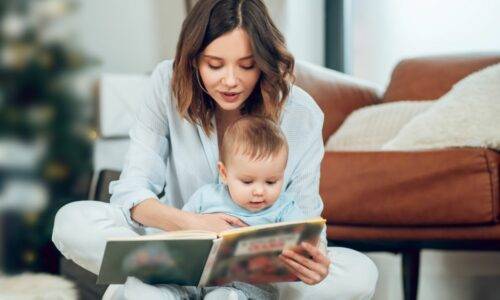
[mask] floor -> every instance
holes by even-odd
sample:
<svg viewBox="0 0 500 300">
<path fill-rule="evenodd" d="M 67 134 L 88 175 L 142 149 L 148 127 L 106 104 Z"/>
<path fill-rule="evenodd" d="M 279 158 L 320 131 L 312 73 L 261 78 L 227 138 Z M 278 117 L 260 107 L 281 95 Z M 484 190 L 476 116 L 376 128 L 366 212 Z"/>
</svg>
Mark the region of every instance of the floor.
<svg viewBox="0 0 500 300">
<path fill-rule="evenodd" d="M 422 252 L 421 258 L 420 281 L 418 295 L 418 299 L 433 300 L 474 300 L 478 299 L 485 300 L 500 299 L 500 252 L 494 252 L 440 251 L 430 250 Z M 374 300 L 403 300 L 401 277 L 401 255 L 382 253 L 366 253 L 377 265 L 379 272 L 379 279 Z"/>
</svg>

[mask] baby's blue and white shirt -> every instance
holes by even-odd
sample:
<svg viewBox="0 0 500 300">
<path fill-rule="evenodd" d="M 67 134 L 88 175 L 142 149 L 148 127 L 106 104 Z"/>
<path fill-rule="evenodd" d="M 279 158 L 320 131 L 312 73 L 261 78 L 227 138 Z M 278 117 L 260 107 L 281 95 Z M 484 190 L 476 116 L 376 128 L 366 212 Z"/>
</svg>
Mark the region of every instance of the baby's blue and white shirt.
<svg viewBox="0 0 500 300">
<path fill-rule="evenodd" d="M 276 201 L 270 206 L 262 210 L 255 212 L 250 211 L 242 207 L 232 200 L 227 186 L 221 183 L 216 184 L 206 184 L 196 191 L 182 209 L 186 211 L 197 213 L 225 213 L 236 217 L 251 226 L 282 222 L 302 220 L 307 218 L 299 207 L 291 194 L 282 192 Z"/>
</svg>

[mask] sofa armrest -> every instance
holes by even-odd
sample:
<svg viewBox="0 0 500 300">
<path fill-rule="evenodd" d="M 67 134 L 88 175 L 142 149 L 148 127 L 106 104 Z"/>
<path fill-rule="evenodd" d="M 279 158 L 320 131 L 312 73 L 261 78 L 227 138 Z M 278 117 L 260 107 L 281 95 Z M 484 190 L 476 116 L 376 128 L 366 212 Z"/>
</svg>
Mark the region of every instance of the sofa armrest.
<svg viewBox="0 0 500 300">
<path fill-rule="evenodd" d="M 408 226 L 427 226 L 489 224 L 498 222 L 498 213 L 499 193 L 498 170 L 499 154 L 491 150 L 475 148 L 451 149 L 431 151 L 405 152 L 327 152 L 322 163 L 320 190 L 325 206 L 323 214 L 329 224 L 354 225 Z"/>
<path fill-rule="evenodd" d="M 383 100 L 385 102 L 404 100 L 431 100 L 439 98 L 451 89 L 454 84 L 463 78 L 472 73 L 493 64 L 500 62 L 500 53 L 493 53 L 490 54 L 450 55 L 444 56 L 435 56 L 415 58 L 402 60 L 393 70 L 390 83 L 384 95 Z"/>
<path fill-rule="evenodd" d="M 353 111 L 364 106 L 375 104 L 380 102 L 380 87 L 373 84 L 336 71 L 319 66 L 304 62 L 298 61 L 296 64 L 295 73 L 296 79 L 295 84 L 303 89 L 313 97 L 324 113 L 325 117 L 323 129 L 323 139 L 325 141 L 337 130 L 348 115 Z"/>
<path fill-rule="evenodd" d="M 99 172 L 97 178 L 96 186 L 95 190 L 95 194 L 91 196 L 91 199 L 109 203 L 111 195 L 109 193 L 109 184 L 113 181 L 118 180 L 120 175 L 120 171 L 114 170 L 110 170 L 104 169 Z"/>
<path fill-rule="evenodd" d="M 93 194 L 90 198 L 93 200 L 96 200 L 109 203 L 110 202 L 111 194 L 109 194 L 109 186 L 111 182 L 119 179 L 120 177 L 121 171 L 115 170 L 104 169 L 99 172 L 97 176 L 95 190 Z M 157 195 L 159 199 L 165 195 L 164 189 L 160 194 Z"/>
</svg>

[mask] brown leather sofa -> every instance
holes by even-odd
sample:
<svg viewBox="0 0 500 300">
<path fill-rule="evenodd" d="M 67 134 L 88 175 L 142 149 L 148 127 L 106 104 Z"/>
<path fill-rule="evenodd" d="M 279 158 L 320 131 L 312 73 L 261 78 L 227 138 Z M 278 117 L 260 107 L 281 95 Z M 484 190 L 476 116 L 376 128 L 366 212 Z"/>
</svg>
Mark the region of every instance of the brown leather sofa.
<svg viewBox="0 0 500 300">
<path fill-rule="evenodd" d="M 380 250 L 403 253 L 403 266 L 405 299 L 416 299 L 419 257 L 419 250 L 425 248 L 452 249 L 500 249 L 499 200 L 499 174 L 500 154 L 490 150 L 469 148 L 411 152 L 326 152 L 323 160 L 320 191 L 325 205 L 323 216 L 327 219 L 329 242 L 333 245 L 341 245 L 365 251 Z M 298 63 L 296 70 L 296 83 L 312 95 L 325 114 L 323 133 L 324 140 L 334 133 L 351 112 L 364 106 L 399 100 L 419 100 L 436 99 L 448 91 L 454 83 L 474 71 L 500 61 L 500 54 L 484 55 L 429 57 L 404 60 L 394 70 L 391 81 L 383 96 L 379 95 L 376 88 L 369 83 L 335 71 L 308 64 Z M 63 258 L 61 262 L 61 273 L 76 282 L 81 299 L 100 299 L 106 287 L 96 285 L 96 276 Z M 116 171 L 104 170 L 99 173 L 96 188 L 92 196 L 96 200 L 109 201 L 108 184 L 120 174 Z"/>
<path fill-rule="evenodd" d="M 500 250 L 499 197 L 499 178 L 500 154 L 496 151 L 477 148 L 451 148 L 431 151 L 397 152 L 326 152 L 322 165 L 320 192 L 325 205 L 323 216 L 327 219 L 329 243 L 366 251 L 381 250 L 403 253 L 403 278 L 405 299 L 416 299 L 420 250 L 426 248 L 443 249 Z M 500 62 L 500 54 L 478 54 L 474 55 L 440 56 L 406 59 L 399 63 L 393 71 L 391 80 L 385 92 L 380 98 L 374 88 L 367 84 L 333 71 L 310 65 L 299 65 L 297 69 L 297 84 L 310 93 L 325 112 L 324 141 L 339 128 L 345 118 L 354 110 L 364 106 L 403 100 L 423 100 L 436 99 L 449 91 L 453 84 L 471 73 L 494 63 Z"/>
</svg>

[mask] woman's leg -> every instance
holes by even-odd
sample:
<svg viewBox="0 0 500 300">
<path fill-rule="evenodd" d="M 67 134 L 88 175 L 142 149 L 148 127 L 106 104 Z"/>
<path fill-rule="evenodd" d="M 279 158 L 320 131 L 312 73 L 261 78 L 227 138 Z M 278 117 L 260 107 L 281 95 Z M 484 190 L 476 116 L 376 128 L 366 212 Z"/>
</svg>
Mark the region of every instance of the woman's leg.
<svg viewBox="0 0 500 300">
<path fill-rule="evenodd" d="M 280 292 L 280 299 L 324 299 L 347 300 L 358 300 L 371 299 L 375 291 L 376 284 L 378 277 L 378 271 L 374 263 L 365 255 L 361 253 L 347 248 L 335 247 L 330 247 L 328 250 L 329 257 L 332 262 L 330 266 L 329 274 L 323 281 L 316 285 L 312 286 L 307 285 L 301 282 L 295 283 L 279 283 L 277 286 Z"/>
<path fill-rule="evenodd" d="M 276 284 L 279 291 L 279 299 L 285 299 L 301 300 L 308 299 L 360 300 L 371 299 L 374 293 L 376 284 L 378 277 L 378 271 L 374 263 L 365 255 L 361 253 L 350 249 L 337 247 L 328 248 L 329 252 L 329 257 L 332 262 L 330 267 L 329 274 L 322 282 L 314 286 L 310 286 L 300 282 L 290 283 L 282 283 Z M 105 299 L 134 299 L 127 296 L 146 294 L 150 295 L 152 299 L 172 299 L 178 295 L 177 288 L 172 290 L 173 287 L 163 286 L 153 286 L 147 285 L 137 280 L 130 280 L 130 277 L 126 284 L 115 294 L 125 296 L 111 297 Z M 209 296 L 214 296 L 219 295 L 217 293 Z"/>
<path fill-rule="evenodd" d="M 65 257 L 74 261 L 81 266 L 94 273 L 98 273 L 103 255 L 107 237 L 121 237 L 136 236 L 142 233 L 131 228 L 127 222 L 121 210 L 107 203 L 95 201 L 78 201 L 66 205 L 59 210 L 55 219 L 52 239 L 57 248 Z M 329 275 L 320 283 L 314 286 L 309 286 L 302 283 L 284 283 L 278 284 L 281 299 L 296 299 L 313 297 L 313 299 L 370 299 L 374 293 L 378 274 L 377 268 L 369 258 L 363 254 L 356 251 L 345 248 L 334 247 L 329 249 L 329 256 L 332 262 Z M 130 283 L 129 288 L 136 285 Z"/>
<path fill-rule="evenodd" d="M 84 268 L 96 274 L 99 272 L 101 262 L 104 252 L 107 237 L 125 237 L 136 236 L 140 234 L 160 232 L 161 231 L 153 228 L 146 228 L 139 230 L 134 230 L 128 223 L 120 209 L 108 203 L 93 201 L 79 201 L 67 204 L 60 209 L 55 217 L 52 240 L 61 253 L 67 258 L 72 260 Z M 105 299 L 119 300 L 128 299 L 146 299 L 150 300 L 188 299 L 188 293 L 196 293 L 196 289 L 174 286 L 154 286 L 146 284 L 135 278 L 129 277 L 124 285 L 110 285 L 105 294 Z"/>
<path fill-rule="evenodd" d="M 72 260 L 79 265 L 95 274 L 99 272 L 101 262 L 104 252 L 107 237 L 125 237 L 136 236 L 141 233 L 134 230 L 127 222 L 125 217 L 120 209 L 107 203 L 96 201 L 76 201 L 68 204 L 62 207 L 57 213 L 55 218 L 52 239 L 55 245 L 62 254 L 67 258 Z"/>
</svg>

